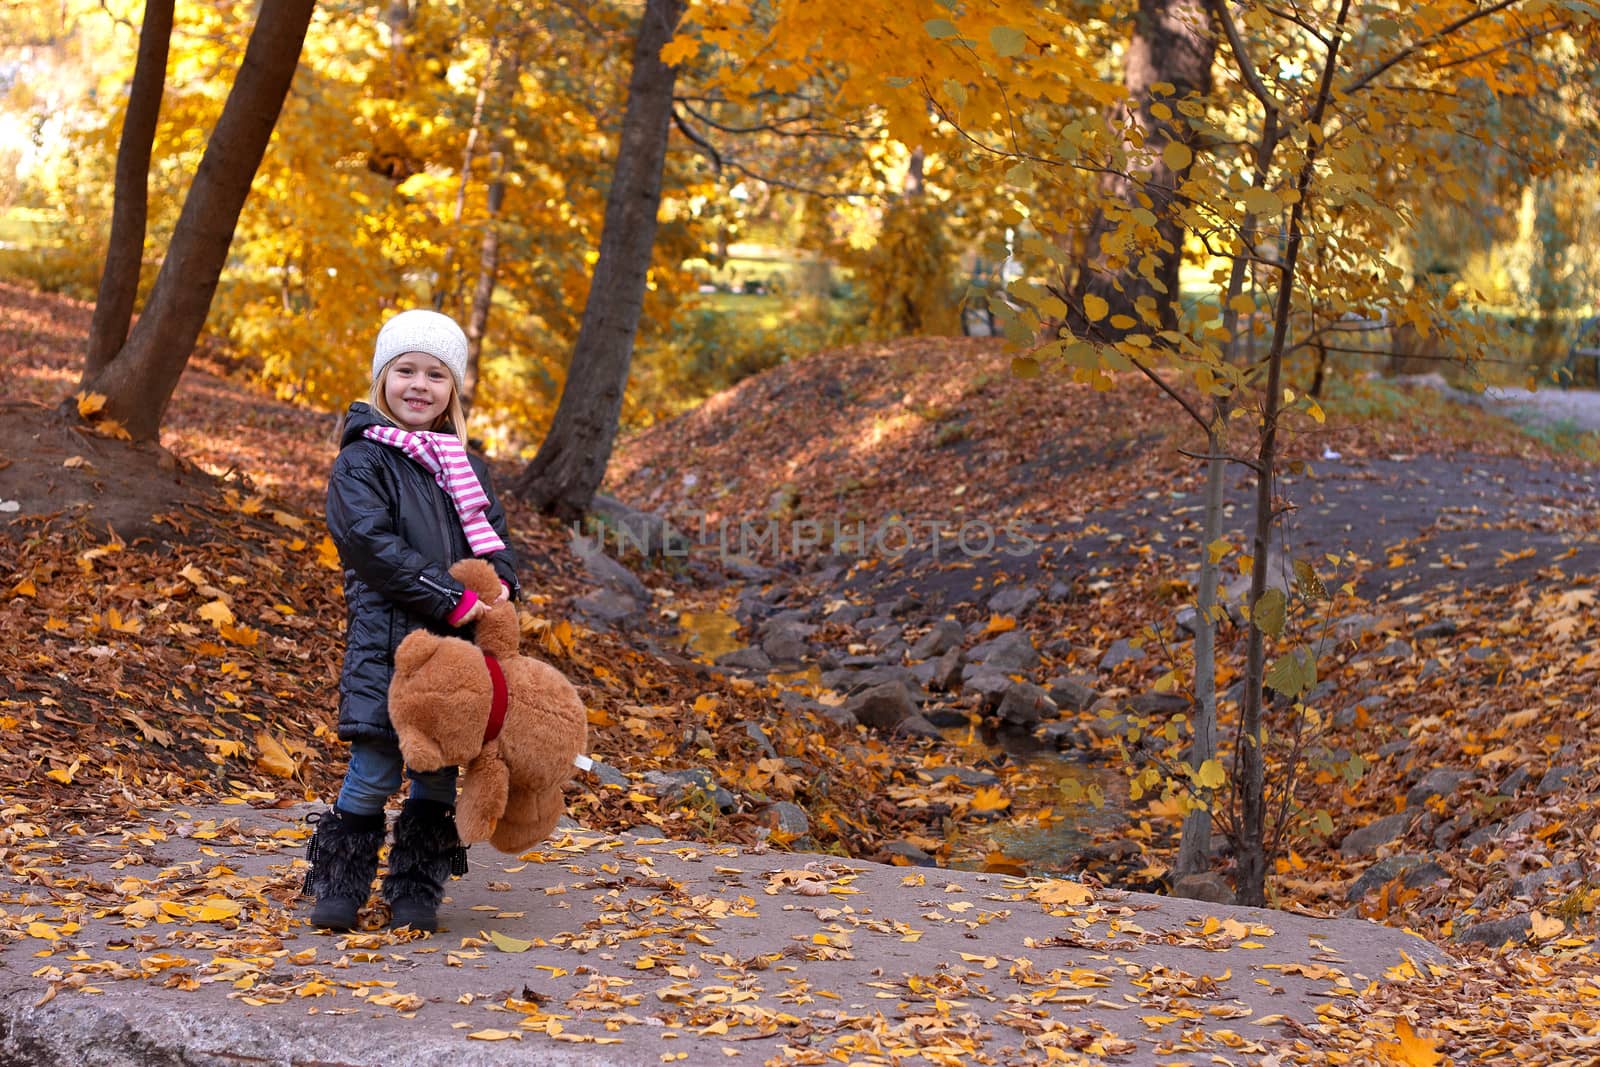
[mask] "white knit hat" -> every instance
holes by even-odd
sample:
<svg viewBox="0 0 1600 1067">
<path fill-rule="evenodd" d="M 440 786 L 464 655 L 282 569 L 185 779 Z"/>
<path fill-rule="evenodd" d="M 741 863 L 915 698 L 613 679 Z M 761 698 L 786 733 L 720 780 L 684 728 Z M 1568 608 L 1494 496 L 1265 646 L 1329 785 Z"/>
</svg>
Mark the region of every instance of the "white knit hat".
<svg viewBox="0 0 1600 1067">
<path fill-rule="evenodd" d="M 372 365 L 372 378 L 375 382 L 386 366 L 397 357 L 410 352 L 421 352 L 438 358 L 451 371 L 457 390 L 463 387 L 468 351 L 467 339 L 461 328 L 449 316 L 427 309 L 411 309 L 397 314 L 387 320 L 378 333 Z"/>
</svg>

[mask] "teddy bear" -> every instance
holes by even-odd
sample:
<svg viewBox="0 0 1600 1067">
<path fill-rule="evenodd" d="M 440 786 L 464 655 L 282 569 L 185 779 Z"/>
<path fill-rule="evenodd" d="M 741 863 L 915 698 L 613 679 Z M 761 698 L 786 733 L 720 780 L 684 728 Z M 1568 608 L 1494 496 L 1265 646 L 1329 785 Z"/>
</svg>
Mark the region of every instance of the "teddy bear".
<svg viewBox="0 0 1600 1067">
<path fill-rule="evenodd" d="M 487 841 L 500 852 L 518 854 L 548 837 L 564 808 L 562 788 L 584 761 L 587 729 L 587 712 L 572 683 L 553 666 L 520 653 L 520 628 L 514 604 L 501 598 L 476 620 L 473 642 L 417 629 L 405 638 L 397 650 L 389 694 L 390 715 L 406 765 L 417 771 L 432 771 L 448 766 L 464 766 L 456 813 L 457 830 L 463 842 Z M 486 602 L 501 594 L 500 581 L 489 562 L 468 558 L 453 565 L 450 573 Z"/>
</svg>

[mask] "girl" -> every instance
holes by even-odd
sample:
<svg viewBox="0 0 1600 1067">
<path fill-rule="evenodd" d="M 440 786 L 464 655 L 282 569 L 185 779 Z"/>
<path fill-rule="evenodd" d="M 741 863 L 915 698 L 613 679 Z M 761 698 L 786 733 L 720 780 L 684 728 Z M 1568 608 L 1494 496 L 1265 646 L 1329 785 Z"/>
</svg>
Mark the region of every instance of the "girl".
<svg viewBox="0 0 1600 1067">
<path fill-rule="evenodd" d="M 480 458 L 467 454 L 460 391 L 467 360 L 467 340 L 453 319 L 430 310 L 414 309 L 390 317 L 377 336 L 369 401 L 352 403 L 345 419 L 327 493 L 326 522 L 343 564 L 347 622 L 346 651 L 340 683 L 339 737 L 352 745 L 348 767 L 335 806 L 315 819 L 305 890 L 316 897 L 311 922 L 322 929 L 350 930 L 370 893 L 385 829 L 384 804 L 402 784 L 403 762 L 386 704 L 395 650 L 407 633 L 422 626 L 441 634 L 472 622 L 489 606 L 447 573 L 451 563 L 474 554 L 488 559 L 495 568 L 505 597 L 515 597 L 518 587 L 504 516 Z M 382 893 L 391 906 L 391 925 L 433 932 L 445 883 L 451 874 L 465 874 L 465 856 L 453 820 L 457 770 L 448 768 L 427 774 L 407 772 L 411 790 L 396 822 Z"/>
</svg>

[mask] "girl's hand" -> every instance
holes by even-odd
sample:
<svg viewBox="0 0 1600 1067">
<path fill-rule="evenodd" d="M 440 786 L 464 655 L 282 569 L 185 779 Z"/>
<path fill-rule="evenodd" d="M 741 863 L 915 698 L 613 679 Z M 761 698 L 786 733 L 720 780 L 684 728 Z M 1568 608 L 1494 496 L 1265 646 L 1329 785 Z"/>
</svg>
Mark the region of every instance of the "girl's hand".
<svg viewBox="0 0 1600 1067">
<path fill-rule="evenodd" d="M 503 580 L 500 584 L 502 592 L 500 598 L 505 600 L 510 601 L 512 597 L 511 591 L 508 585 Z"/>
<path fill-rule="evenodd" d="M 453 625 L 458 628 L 464 627 L 473 622 L 487 611 L 490 605 L 479 597 L 464 614 L 454 621 Z"/>
</svg>

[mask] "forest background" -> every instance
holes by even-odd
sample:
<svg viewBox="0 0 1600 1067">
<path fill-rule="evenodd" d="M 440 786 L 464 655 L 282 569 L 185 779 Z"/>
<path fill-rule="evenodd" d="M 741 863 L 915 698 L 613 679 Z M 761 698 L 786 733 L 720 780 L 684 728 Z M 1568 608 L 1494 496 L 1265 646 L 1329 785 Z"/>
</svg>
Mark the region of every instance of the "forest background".
<svg viewBox="0 0 1600 1067">
<path fill-rule="evenodd" d="M 1589 384 L 1595 368 L 1567 356 L 1587 346 L 1594 278 L 1594 12 L 1583 2 L 1428 3 L 1403 12 L 1349 1 L 1296 10 L 1252 3 L 725 3 L 127 3 L 15 4 L 2 14 L 4 274 L 98 302 L 83 374 L 59 376 L 61 412 L 108 436 L 156 442 L 178 375 L 194 348 L 286 401 L 326 414 L 365 392 L 370 337 L 393 307 L 431 304 L 467 323 L 473 344 L 471 431 L 497 459 L 530 464 L 509 486 L 566 518 L 588 512 L 618 432 L 648 431 L 746 378 L 850 343 L 989 334 L 1011 378 L 1144 426 L 1154 400 L 1190 437 L 1164 455 L 1204 474 L 1207 521 L 1192 545 L 1199 576 L 1157 592 L 1194 601 L 1193 636 L 1156 688 L 1184 693 L 1185 711 L 1149 724 L 1172 759 L 1136 779 L 1184 829 L 1173 873 L 1198 874 L 1212 860 L 1209 815 L 1222 810 L 1241 900 L 1263 903 L 1271 873 L 1288 885 L 1305 842 L 1334 840 L 1327 807 L 1301 806 L 1289 786 L 1307 752 L 1268 750 L 1267 714 L 1291 740 L 1318 715 L 1316 633 L 1339 586 L 1317 558 L 1273 564 L 1282 476 L 1308 459 L 1295 438 L 1331 422 L 1403 416 L 1376 372 L 1437 371 L 1453 383 Z M 298 20 L 305 47 L 276 59 L 294 79 L 272 108 L 260 160 L 219 151 L 255 46 Z M 1219 528 L 1225 473 L 1242 477 L 1255 518 L 1235 542 Z M 139 325 L 100 322 L 109 283 L 141 309 Z M 185 289 L 206 295 L 189 334 L 163 325 Z M 1572 922 L 1591 921 L 1597 892 L 1583 879 L 1563 899 Z M 553 443 L 586 468 L 539 490 Z M 224 252 L 207 271 L 160 275 L 205 243 Z M 237 215 L 193 206 L 231 181 L 242 193 Z M 1321 786 L 1362 779 L 1363 760 L 1315 769 Z M 913 413 L 953 444 L 961 428 L 933 404 Z M 1575 648 L 1562 683 L 1591 676 L 1594 657 Z M 645 223 L 616 215 L 619 190 L 643 199 Z M 1223 560 L 1249 581 L 1219 601 Z M 1244 643 L 1218 652 L 1216 629 L 1240 622 Z M 1217 686 L 1237 681 L 1220 734 Z M 1554 938 L 1544 915 L 1522 925 Z M 781 511 L 787 487 L 764 486 Z"/>
</svg>

